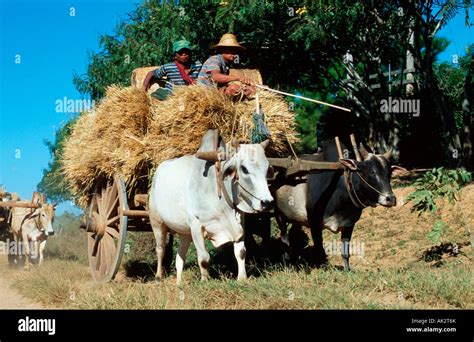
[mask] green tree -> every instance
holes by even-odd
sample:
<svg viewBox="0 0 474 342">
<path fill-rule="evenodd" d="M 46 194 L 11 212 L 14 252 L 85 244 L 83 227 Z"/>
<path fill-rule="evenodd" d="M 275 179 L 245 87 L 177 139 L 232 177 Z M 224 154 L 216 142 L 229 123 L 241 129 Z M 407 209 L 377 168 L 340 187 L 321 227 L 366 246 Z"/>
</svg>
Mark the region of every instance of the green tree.
<svg viewBox="0 0 474 342">
<path fill-rule="evenodd" d="M 179 4 L 164 2 L 146 1 L 138 6 L 126 19 L 118 24 L 114 34 L 100 36 L 100 52 L 89 54 L 90 62 L 85 75 L 74 74 L 74 84 L 79 91 L 97 101 L 104 95 L 106 86 L 114 83 L 128 85 L 132 70 L 138 67 L 163 64 L 171 59 L 171 48 L 173 40 L 184 37 L 196 44 L 195 56 L 202 61 L 208 57 L 210 47 L 224 32 L 232 31 L 247 48 L 246 54 L 239 56 L 239 67 L 258 68 L 261 72 L 265 83 L 272 87 L 309 96 L 351 108 L 352 114 L 302 102 L 295 102 L 296 122 L 301 138 L 300 151 L 313 152 L 319 140 L 338 135 L 345 138 L 352 131 L 374 149 L 382 152 L 391 148 L 407 163 L 427 163 L 431 166 L 444 163 L 465 163 L 469 148 L 460 148 L 468 145 L 471 134 L 463 133 L 453 115 L 451 109 L 466 111 L 460 103 L 460 96 L 445 95 L 440 87 L 435 65 L 436 57 L 446 46 L 447 42 L 436 37 L 436 33 L 458 12 L 471 6 L 469 0 L 458 6 L 453 0 L 439 2 L 425 1 L 395 2 L 371 1 L 331 2 L 289 1 L 281 0 L 271 1 L 257 0 L 244 2 L 231 0 L 219 2 L 183 2 Z M 60 177 L 61 140 L 69 134 L 69 127 L 65 126 L 58 133 L 57 141 L 50 144 L 50 149 L 56 151 L 41 183 L 41 189 L 50 195 L 67 196 Z M 421 100 L 422 110 L 419 118 L 380 112 L 380 102 L 389 97 L 405 97 Z M 390 85 L 387 78 L 387 70 L 405 69 L 412 61 L 416 69 L 414 88 L 408 92 L 405 86 Z M 472 105 L 472 93 L 469 82 L 465 83 L 464 100 L 469 99 Z M 403 74 L 391 75 L 394 81 L 403 81 Z M 454 150 L 459 150 L 459 158 L 453 161 L 451 157 Z M 469 116 L 463 114 L 464 129 Z"/>
<path fill-rule="evenodd" d="M 76 121 L 75 118 L 56 131 L 54 142 L 46 140 L 44 142 L 50 152 L 52 159 L 48 164 L 47 168 L 43 170 L 43 176 L 41 182 L 37 185 L 38 191 L 46 193 L 49 200 L 59 202 L 71 198 L 71 195 L 68 189 L 68 185 L 61 171 L 61 163 L 65 139 L 70 135 L 72 128 Z"/>
<path fill-rule="evenodd" d="M 466 166 L 470 168 L 474 166 L 472 147 L 472 143 L 474 140 L 472 124 L 474 113 L 474 109 L 472 105 L 474 98 L 473 94 L 474 84 L 472 76 L 474 72 L 474 44 L 468 47 L 466 55 L 459 57 L 458 63 L 454 64 L 445 62 L 435 66 L 435 73 L 440 89 L 446 97 L 448 104 L 454 115 L 456 127 L 461 133 L 461 142 L 463 150 L 463 154 L 466 160 Z"/>
</svg>

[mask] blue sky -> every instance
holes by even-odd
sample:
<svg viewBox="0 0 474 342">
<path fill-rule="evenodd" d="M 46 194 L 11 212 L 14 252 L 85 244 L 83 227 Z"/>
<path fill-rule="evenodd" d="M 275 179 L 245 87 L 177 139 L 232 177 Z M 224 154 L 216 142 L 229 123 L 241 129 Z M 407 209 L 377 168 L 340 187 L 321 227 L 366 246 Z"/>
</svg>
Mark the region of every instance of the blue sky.
<svg viewBox="0 0 474 342">
<path fill-rule="evenodd" d="M 56 112 L 56 101 L 65 97 L 69 99 L 80 99 L 81 97 L 72 84 L 73 70 L 81 74 L 87 70 L 87 51 L 96 51 L 98 47 L 98 38 L 100 33 L 112 33 L 118 21 L 132 11 L 139 1 L 121 0 L 106 1 L 82 0 L 64 1 L 54 0 L 38 1 L 16 0 L 0 0 L 0 53 L 0 183 L 6 186 L 8 190 L 18 192 L 22 197 L 29 198 L 41 179 L 43 171 L 51 157 L 42 140 L 46 139 L 53 140 L 55 130 L 76 114 Z"/>
<path fill-rule="evenodd" d="M 99 33 L 112 33 L 118 21 L 134 9 L 139 0 L 72 0 L 68 1 L 52 0 L 0 0 L 0 184 L 5 185 L 9 191 L 18 192 L 22 197 L 29 198 L 41 179 L 43 170 L 51 158 L 43 140 L 47 139 L 52 140 L 56 129 L 69 120 L 75 114 L 55 112 L 56 101 L 65 98 L 76 100 L 82 98 L 72 85 L 73 69 L 80 74 L 85 72 L 88 60 L 87 51 L 97 51 Z M 474 42 L 474 30 L 464 27 L 464 13 L 460 13 L 439 35 L 447 37 L 452 42 L 446 52 L 441 55 L 441 59 L 450 61 L 453 54 L 465 55 L 465 45 Z M 471 10 L 471 21 L 474 21 L 474 15 Z M 69 206 L 64 204 L 61 211 Z"/>
</svg>

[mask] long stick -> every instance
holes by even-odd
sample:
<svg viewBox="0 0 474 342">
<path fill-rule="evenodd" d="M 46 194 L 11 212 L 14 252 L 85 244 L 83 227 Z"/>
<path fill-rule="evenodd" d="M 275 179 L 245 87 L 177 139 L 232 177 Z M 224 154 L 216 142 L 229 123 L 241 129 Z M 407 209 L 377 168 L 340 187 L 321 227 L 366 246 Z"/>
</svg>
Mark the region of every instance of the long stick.
<svg viewBox="0 0 474 342">
<path fill-rule="evenodd" d="M 254 86 L 259 88 L 265 90 L 277 93 L 284 95 L 293 97 L 301 99 L 308 101 L 313 102 L 331 107 L 333 107 L 344 111 L 351 112 L 351 110 L 350 109 L 331 104 L 321 101 L 316 100 L 302 96 L 289 93 L 277 90 L 264 86 L 258 84 L 254 84 Z"/>
<path fill-rule="evenodd" d="M 357 147 L 356 138 L 355 140 L 355 136 L 352 132 L 352 134 L 350 134 L 350 138 L 351 142 L 356 158 L 356 160 L 360 162 L 362 161 L 361 156 Z"/>
<path fill-rule="evenodd" d="M 335 136 L 335 141 L 338 154 L 339 158 L 339 159 L 343 159 L 343 155 L 342 150 L 338 136 Z"/>
</svg>

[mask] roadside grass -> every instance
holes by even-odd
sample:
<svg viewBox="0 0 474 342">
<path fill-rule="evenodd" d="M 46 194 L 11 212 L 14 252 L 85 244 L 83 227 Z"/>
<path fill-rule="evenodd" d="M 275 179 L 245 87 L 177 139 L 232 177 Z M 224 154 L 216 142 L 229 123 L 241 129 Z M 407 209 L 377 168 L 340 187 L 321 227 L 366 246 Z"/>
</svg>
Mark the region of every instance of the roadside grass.
<svg viewBox="0 0 474 342">
<path fill-rule="evenodd" d="M 465 215 L 461 221 L 457 211 L 447 205 L 442 211 L 450 228 L 439 245 L 435 245 L 426 237 L 435 219 L 411 214 L 409 206 L 398 205 L 394 208 L 367 208 L 354 231 L 353 240 L 363 245 L 362 256 L 354 254 L 351 258 L 352 271 L 347 273 L 340 270 L 342 260 L 337 248 L 329 257 L 330 266 L 323 269 L 310 269 L 303 266 L 297 268 L 276 262 L 266 264 L 256 263 L 249 258 L 247 268 L 250 278 L 244 282 L 238 282 L 231 277 L 234 260 L 232 255 L 207 245 L 211 255 L 211 280 L 200 283 L 195 248 L 191 245 L 181 287 L 175 285 L 174 264 L 170 275 L 160 282 L 153 280 L 156 268 L 155 243 L 152 233 L 127 233 L 128 250 L 116 281 L 105 284 L 95 283 L 91 278 L 87 264 L 85 231 L 79 229 L 76 221 L 63 228 L 57 236 L 48 240 L 45 264 L 28 272 L 20 270 L 7 270 L 14 287 L 25 296 L 40 302 L 46 306 L 70 309 L 474 309 L 473 274 L 472 260 L 473 252 L 466 226 L 473 222 L 474 185 L 470 185 L 463 199 Z M 323 241 L 336 244 L 341 237 L 325 231 Z M 442 247 L 454 243 L 459 246 L 459 253 L 453 254 L 445 251 Z M 412 190 L 399 187 L 397 196 L 405 196 Z M 433 248 L 432 259 L 427 260 L 423 256 Z M 273 226 L 273 238 L 278 237 L 279 231 Z"/>
<path fill-rule="evenodd" d="M 75 261 L 85 265 L 88 265 L 87 248 L 87 233 L 82 229 L 80 229 L 80 218 L 67 212 L 56 218 L 54 223 L 55 235 L 49 237 L 47 241 L 45 252 L 45 258 L 50 259 L 55 259 Z"/>
<path fill-rule="evenodd" d="M 357 269 L 348 273 L 333 268 L 314 270 L 298 270 L 280 267 L 263 271 L 263 276 L 250 278 L 244 283 L 229 278 L 213 279 L 206 282 L 199 282 L 199 269 L 195 266 L 187 268 L 184 273 L 183 285 L 179 287 L 175 285 L 175 276 L 171 275 L 160 282 L 152 281 L 134 281 L 127 279 L 105 284 L 94 283 L 90 278 L 88 268 L 76 262 L 60 260 L 52 260 L 42 268 L 38 267 L 29 272 L 21 272 L 16 275 L 15 286 L 23 295 L 35 298 L 45 305 L 71 309 L 422 309 L 470 309 L 474 308 L 472 290 L 472 270 L 466 264 L 453 261 L 442 268 L 434 269 L 421 262 L 411 267 L 370 270 L 366 269 Z"/>
<path fill-rule="evenodd" d="M 14 278 L 13 287 L 26 297 L 33 299 L 48 307 L 58 307 L 63 308 L 67 307 L 66 303 L 84 288 L 83 281 L 89 278 L 89 271 L 87 267 L 75 261 L 55 260 L 51 260 L 39 267 L 33 267 L 30 271 L 16 270 L 9 270 L 10 276 Z"/>
</svg>

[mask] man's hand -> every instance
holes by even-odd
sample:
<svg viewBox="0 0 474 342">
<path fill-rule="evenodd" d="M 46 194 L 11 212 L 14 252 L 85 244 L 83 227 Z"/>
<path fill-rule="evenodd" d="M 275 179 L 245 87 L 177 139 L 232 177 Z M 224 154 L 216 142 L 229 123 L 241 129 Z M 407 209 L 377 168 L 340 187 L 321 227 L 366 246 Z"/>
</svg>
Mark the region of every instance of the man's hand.
<svg viewBox="0 0 474 342">
<path fill-rule="evenodd" d="M 239 77 L 239 81 L 245 84 L 250 85 L 252 84 L 252 80 L 246 77 Z"/>
</svg>

